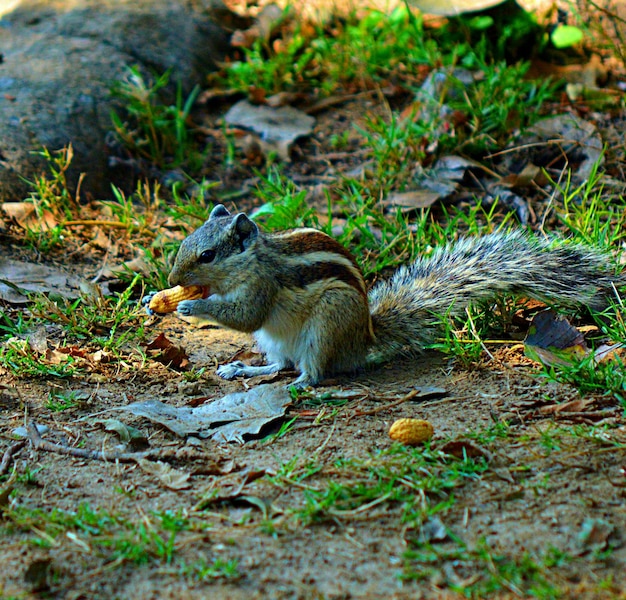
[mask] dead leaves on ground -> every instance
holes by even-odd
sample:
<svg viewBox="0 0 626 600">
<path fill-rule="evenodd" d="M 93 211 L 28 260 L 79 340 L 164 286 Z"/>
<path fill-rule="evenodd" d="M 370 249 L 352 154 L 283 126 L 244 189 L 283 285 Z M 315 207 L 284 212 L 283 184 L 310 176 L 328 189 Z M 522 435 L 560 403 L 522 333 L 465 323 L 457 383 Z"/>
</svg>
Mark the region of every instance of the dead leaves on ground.
<svg viewBox="0 0 626 600">
<path fill-rule="evenodd" d="M 258 437 L 264 427 L 282 418 L 292 401 L 288 390 L 282 385 L 266 385 L 257 386 L 245 392 L 233 393 L 194 408 L 186 407 L 174 407 L 156 400 L 134 403 L 118 409 L 138 416 L 142 416 L 165 427 L 182 438 L 192 434 L 201 438 L 210 438 L 218 442 L 242 442 L 246 439 Z"/>
<path fill-rule="evenodd" d="M 189 358 L 184 348 L 175 345 L 166 337 L 164 333 L 161 333 L 152 341 L 146 345 L 147 355 L 154 360 L 176 370 L 186 370 L 189 366 Z"/>
<path fill-rule="evenodd" d="M 590 357 L 597 363 L 613 360 L 623 360 L 624 350 L 624 343 L 601 344 L 596 350 L 589 350 L 583 333 L 569 323 L 565 317 L 558 315 L 554 310 L 545 310 L 538 313 L 533 317 L 525 342 L 525 352 L 531 358 L 549 367 L 554 366 L 570 367 L 574 366 L 584 359 Z"/>
</svg>

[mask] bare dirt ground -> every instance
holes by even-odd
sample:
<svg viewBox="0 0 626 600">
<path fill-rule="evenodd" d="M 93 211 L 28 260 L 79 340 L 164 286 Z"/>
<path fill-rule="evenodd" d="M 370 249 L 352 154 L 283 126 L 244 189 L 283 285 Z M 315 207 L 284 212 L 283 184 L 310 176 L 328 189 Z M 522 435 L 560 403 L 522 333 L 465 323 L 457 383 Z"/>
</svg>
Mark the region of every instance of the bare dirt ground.
<svg viewBox="0 0 626 600">
<path fill-rule="evenodd" d="M 25 447 L 15 458 L 18 474 L 30 473 L 16 485 L 18 504 L 31 510 L 76 512 L 80 505 L 126 518 L 136 527 L 153 525 L 154 514 L 166 511 L 194 520 L 194 527 L 175 536 L 175 557 L 170 564 L 152 557 L 145 564 L 112 560 L 110 550 L 89 540 L 93 530 L 72 527 L 60 534 L 30 512 L 21 525 L 5 524 L 1 550 L 3 597 L 32 597 L 25 572 L 40 560 L 49 567 L 44 597 L 65 598 L 429 598 L 456 597 L 449 585 L 470 586 L 481 574 L 485 566 L 466 558 L 443 560 L 421 580 L 401 580 L 400 574 L 420 571 L 406 554 L 418 533 L 401 522 L 402 507 L 390 500 L 320 515 L 320 521 L 302 525 L 290 517 L 306 503 L 303 488 L 270 484 L 267 478 L 247 478 L 247 473 L 276 474 L 289 463 L 296 472 L 314 457 L 318 470 L 307 483 L 315 487 L 333 481 L 348 483 L 335 467 L 337 459 L 365 461 L 392 446 L 386 431 L 395 419 L 408 416 L 428 419 L 436 430 L 433 446 L 508 422 L 507 437 L 475 441 L 488 456 L 489 469 L 455 488 L 455 502 L 440 515 L 444 525 L 470 547 L 485 544 L 493 555 L 520 561 L 522 556 L 542 557 L 552 548 L 571 557 L 546 569 L 546 576 L 567 598 L 623 597 L 619 591 L 626 585 L 626 553 L 620 539 L 626 527 L 624 468 L 625 429 L 621 410 L 609 405 L 611 429 L 588 429 L 598 413 L 563 412 L 543 417 L 541 407 L 578 398 L 568 387 L 544 383 L 528 375 L 531 369 L 518 348 L 500 353 L 483 368 L 466 372 L 434 354 L 323 388 L 339 397 L 349 391 L 358 395 L 334 411 L 301 403 L 293 406 L 292 415 L 303 415 L 286 435 L 271 441 L 252 441 L 242 445 L 180 439 L 142 419 L 122 418 L 147 433 L 151 448 L 176 451 L 168 462 L 191 475 L 189 489 L 169 490 L 135 463 L 78 459 Z M 70 446 L 115 451 L 117 438 L 82 418 L 130 401 L 160 399 L 177 406 L 190 404 L 194 399 L 245 389 L 241 382 L 227 383 L 210 374 L 194 385 L 159 364 L 141 371 L 88 377 L 63 384 L 86 395 L 79 407 L 54 414 L 42 407 L 52 382 L 6 381 L 16 386 L 20 396 L 3 393 L 3 450 L 11 445 L 11 431 L 28 417 L 51 428 L 45 439 Z M 171 316 L 154 326 L 185 346 L 193 363 L 206 364 L 209 355 L 220 361 L 247 343 L 245 337 L 220 330 L 190 330 Z M 209 565 L 216 559 L 237 561 L 237 576 L 199 579 L 180 567 L 204 559 Z M 410 401 L 384 409 L 413 389 L 439 387 L 447 392 L 434 400 Z M 198 502 L 212 489 L 239 488 L 243 491 L 198 511 Z M 499 595 L 526 597 L 530 589 L 523 581 L 503 585 Z M 581 530 L 591 518 L 596 524 L 590 540 L 582 541 Z M 440 550 L 455 546 L 448 540 L 439 541 Z"/>
</svg>

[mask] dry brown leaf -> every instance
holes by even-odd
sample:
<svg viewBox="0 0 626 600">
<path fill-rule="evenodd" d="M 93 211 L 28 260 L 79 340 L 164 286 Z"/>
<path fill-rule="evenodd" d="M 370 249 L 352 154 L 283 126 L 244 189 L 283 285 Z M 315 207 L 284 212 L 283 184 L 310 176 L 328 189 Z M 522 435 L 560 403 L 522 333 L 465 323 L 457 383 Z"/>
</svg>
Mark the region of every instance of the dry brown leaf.
<svg viewBox="0 0 626 600">
<path fill-rule="evenodd" d="M 545 415 L 572 412 L 582 412 L 588 407 L 594 404 L 594 398 L 581 398 L 569 402 L 544 406 L 540 408 L 540 412 Z"/>
<path fill-rule="evenodd" d="M 173 468 L 164 462 L 158 461 L 152 461 L 145 459 L 141 459 L 136 462 L 144 472 L 157 477 L 162 484 L 166 487 L 173 490 L 181 490 L 191 488 L 190 474 Z"/>
<path fill-rule="evenodd" d="M 556 365 L 570 365 L 576 363 L 587 354 L 588 350 L 582 333 L 568 322 L 565 318 L 559 315 L 554 310 L 546 310 L 535 315 L 531 322 L 528 334 L 524 340 L 525 354 L 531 358 L 549 366 Z"/>
<path fill-rule="evenodd" d="M 138 416 L 142 416 L 167 428 L 174 433 L 182 437 L 192 435 L 204 438 L 210 437 L 217 442 L 242 442 L 246 439 L 258 438 L 264 426 L 283 417 L 291 401 L 290 392 L 282 385 L 265 385 L 256 386 L 245 392 L 232 393 L 195 408 L 171 406 L 158 401 L 137 402 L 118 409 Z"/>
<path fill-rule="evenodd" d="M 54 228 L 58 225 L 58 221 L 50 211 L 45 210 L 41 211 L 41 215 L 37 214 L 36 208 L 32 202 L 6 202 L 1 205 L 2 210 L 11 218 L 12 218 L 23 228 L 28 230 L 47 231 Z"/>
<path fill-rule="evenodd" d="M 161 333 L 151 342 L 146 345 L 149 356 L 154 360 L 172 368 L 180 370 L 186 369 L 189 365 L 189 358 L 184 349 L 175 345 L 166 337 L 164 333 Z"/>
<path fill-rule="evenodd" d="M 425 190 L 413 190 L 406 192 L 396 192 L 391 194 L 384 200 L 384 204 L 388 207 L 395 208 L 400 208 L 404 210 L 411 210 L 429 207 L 441 198 L 441 194 L 433 191 Z"/>
</svg>

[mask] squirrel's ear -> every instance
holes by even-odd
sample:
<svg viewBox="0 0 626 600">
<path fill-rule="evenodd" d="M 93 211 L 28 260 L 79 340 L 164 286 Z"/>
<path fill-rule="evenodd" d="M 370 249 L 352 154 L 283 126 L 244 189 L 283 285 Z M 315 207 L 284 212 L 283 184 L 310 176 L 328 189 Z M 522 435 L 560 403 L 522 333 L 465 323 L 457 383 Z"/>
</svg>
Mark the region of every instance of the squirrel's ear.
<svg viewBox="0 0 626 600">
<path fill-rule="evenodd" d="M 243 251 L 244 250 L 249 247 L 252 242 L 258 237 L 258 228 L 256 224 L 248 218 L 246 214 L 240 213 L 233 218 L 232 225 L 233 230 L 239 238 Z"/>
<path fill-rule="evenodd" d="M 221 217 L 229 216 L 230 214 L 228 210 L 222 205 L 218 204 L 213 208 L 207 221 L 209 222 L 216 218 Z"/>
</svg>

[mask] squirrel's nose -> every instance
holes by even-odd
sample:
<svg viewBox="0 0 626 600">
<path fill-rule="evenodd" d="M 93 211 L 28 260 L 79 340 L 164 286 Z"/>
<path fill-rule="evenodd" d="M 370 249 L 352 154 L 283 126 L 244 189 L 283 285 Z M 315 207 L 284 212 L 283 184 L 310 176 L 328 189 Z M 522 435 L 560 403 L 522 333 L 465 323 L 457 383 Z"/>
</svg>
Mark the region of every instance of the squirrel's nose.
<svg viewBox="0 0 626 600">
<path fill-rule="evenodd" d="M 178 275 L 175 268 L 173 268 L 168 277 L 168 284 L 170 287 L 174 287 L 177 285 L 181 285 L 179 276 Z"/>
</svg>

